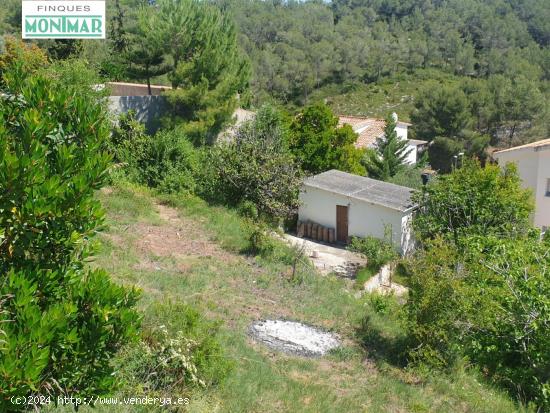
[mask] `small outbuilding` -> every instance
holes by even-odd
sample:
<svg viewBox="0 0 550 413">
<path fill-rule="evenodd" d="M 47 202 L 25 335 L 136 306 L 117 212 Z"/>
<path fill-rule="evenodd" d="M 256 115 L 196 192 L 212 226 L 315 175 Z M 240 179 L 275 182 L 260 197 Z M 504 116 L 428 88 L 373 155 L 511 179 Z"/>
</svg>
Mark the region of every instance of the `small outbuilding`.
<svg viewBox="0 0 550 413">
<path fill-rule="evenodd" d="M 299 222 L 312 222 L 325 228 L 334 229 L 336 241 L 342 243 L 347 243 L 350 237 L 354 236 L 361 237 L 371 236 L 383 238 L 388 234 L 396 246 L 403 254 L 408 253 L 413 246 L 411 231 L 412 216 L 416 206 L 411 198 L 413 189 L 336 170 L 332 170 L 304 179 L 300 194 L 301 205 L 299 209 Z"/>
</svg>

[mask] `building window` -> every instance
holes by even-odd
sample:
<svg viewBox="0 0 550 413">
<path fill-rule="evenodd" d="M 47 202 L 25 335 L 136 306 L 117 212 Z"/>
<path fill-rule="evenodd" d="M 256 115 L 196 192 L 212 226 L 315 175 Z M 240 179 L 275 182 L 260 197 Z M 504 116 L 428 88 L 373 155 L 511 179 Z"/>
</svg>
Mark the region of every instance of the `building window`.
<svg viewBox="0 0 550 413">
<path fill-rule="evenodd" d="M 550 197 L 550 178 L 547 179 L 546 192 L 546 196 L 549 197 Z"/>
</svg>

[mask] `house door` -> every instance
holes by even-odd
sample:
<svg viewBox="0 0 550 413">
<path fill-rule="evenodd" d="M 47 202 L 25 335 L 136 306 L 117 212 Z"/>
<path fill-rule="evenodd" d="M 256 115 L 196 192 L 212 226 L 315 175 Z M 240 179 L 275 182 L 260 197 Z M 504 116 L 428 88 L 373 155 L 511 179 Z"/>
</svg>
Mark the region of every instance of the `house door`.
<svg viewBox="0 0 550 413">
<path fill-rule="evenodd" d="M 338 242 L 342 242 L 346 243 L 348 239 L 348 206 L 336 205 L 336 239 Z"/>
</svg>

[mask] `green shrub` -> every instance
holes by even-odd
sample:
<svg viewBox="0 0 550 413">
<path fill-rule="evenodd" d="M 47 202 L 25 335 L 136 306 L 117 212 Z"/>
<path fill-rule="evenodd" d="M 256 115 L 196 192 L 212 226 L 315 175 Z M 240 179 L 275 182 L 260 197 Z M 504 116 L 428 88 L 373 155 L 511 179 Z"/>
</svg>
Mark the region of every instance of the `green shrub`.
<svg viewBox="0 0 550 413">
<path fill-rule="evenodd" d="M 521 188 L 521 180 L 514 164 L 509 164 L 503 169 L 497 165 L 487 165 L 483 167 L 477 161 L 465 160 L 463 166 L 454 170 L 451 174 L 439 176 L 438 179 L 425 186 L 412 197 L 419 205 L 419 210 L 414 219 L 413 226 L 415 237 L 421 242 L 439 236 L 447 237 L 458 245 L 462 236 L 497 234 L 503 237 L 513 237 L 519 234 L 526 234 L 531 228 L 529 218 L 534 208 L 531 191 Z"/>
<path fill-rule="evenodd" d="M 136 119 L 134 111 L 120 114 L 109 138 L 106 143 L 106 150 L 111 153 L 115 162 L 129 162 L 133 159 L 143 156 L 139 152 L 140 148 L 144 147 L 147 137 L 144 124 Z"/>
<path fill-rule="evenodd" d="M 32 73 L 27 63 L 18 57 L 3 66 L 0 100 L 0 275 L 0 295 L 3 299 L 0 323 L 4 332 L 0 360 L 0 411 L 19 409 L 10 403 L 10 396 L 27 396 L 34 393 L 82 395 L 99 394 L 110 391 L 113 384 L 111 357 L 121 345 L 134 336 L 138 318 L 133 308 L 138 296 L 136 291 L 115 286 L 103 270 L 87 270 L 83 262 L 93 251 L 92 237 L 103 223 L 104 212 L 93 193 L 105 183 L 110 157 L 101 150 L 110 130 L 105 107 L 68 85 Z"/>
<path fill-rule="evenodd" d="M 170 304 L 166 305 L 156 305 L 148 309 L 148 317 L 153 319 L 146 322 L 143 331 L 141 342 L 128 348 L 120 362 L 125 376 L 138 385 L 147 389 L 166 393 L 176 389 L 182 389 L 194 387 L 207 387 L 216 385 L 222 382 L 231 370 L 233 365 L 224 352 L 220 342 L 219 331 L 220 323 L 206 320 L 195 308 L 182 304 Z"/>
<path fill-rule="evenodd" d="M 415 189 L 421 189 L 423 185 L 421 176 L 422 172 L 421 168 L 416 166 L 404 165 L 403 169 L 387 181 L 398 185 L 404 186 Z"/>
<path fill-rule="evenodd" d="M 479 366 L 486 375 L 509 390 L 515 397 L 524 402 L 533 402 L 542 412 L 550 409 L 550 277 L 550 249 L 535 235 L 527 238 L 508 239 L 495 236 L 473 237 L 463 240 L 464 249 L 457 251 L 450 243 L 439 238 L 432 241 L 426 251 L 421 251 L 411 264 L 410 294 L 407 306 L 411 344 L 410 359 L 433 366 L 447 367 L 464 357 Z"/>
<path fill-rule="evenodd" d="M 249 234 L 247 252 L 254 255 L 259 255 L 265 257 L 271 255 L 275 249 L 275 243 L 273 239 L 269 233 L 270 229 L 267 225 L 263 224 L 258 224 L 251 221 L 247 225 Z"/>
<path fill-rule="evenodd" d="M 287 147 L 284 129 L 273 110 L 265 106 L 258 113 L 255 121 L 244 124 L 239 130 L 233 141 L 219 144 L 210 150 L 207 162 L 210 167 L 204 175 L 202 190 L 203 195 L 215 201 L 237 206 L 244 201 L 253 202 L 262 218 L 270 220 L 279 220 L 289 217 L 297 210 L 299 203 L 298 196 L 302 178 L 301 170 Z"/>
<path fill-rule="evenodd" d="M 136 120 L 133 114 L 129 113 L 121 116 L 118 123 L 113 132 L 108 146 L 110 151 L 118 162 L 122 163 L 129 178 L 140 183 L 167 193 L 174 193 L 178 192 L 191 193 L 195 192 L 198 170 L 201 165 L 201 154 L 187 139 L 176 130 L 161 131 L 152 136 L 147 135 L 142 124 Z"/>
<path fill-rule="evenodd" d="M 386 240 L 370 236 L 364 238 L 352 237 L 351 243 L 348 247 L 349 250 L 363 254 L 367 258 L 369 266 L 378 269 L 394 259 L 397 258 L 398 254 L 393 244 Z"/>
<path fill-rule="evenodd" d="M 387 314 L 391 306 L 391 296 L 383 295 L 375 293 L 369 294 L 370 305 L 377 314 L 383 314 L 381 315 Z"/>
<path fill-rule="evenodd" d="M 253 220 L 257 220 L 259 217 L 258 209 L 254 203 L 250 201 L 243 201 L 238 205 L 237 210 L 242 217 L 248 218 Z"/>
</svg>

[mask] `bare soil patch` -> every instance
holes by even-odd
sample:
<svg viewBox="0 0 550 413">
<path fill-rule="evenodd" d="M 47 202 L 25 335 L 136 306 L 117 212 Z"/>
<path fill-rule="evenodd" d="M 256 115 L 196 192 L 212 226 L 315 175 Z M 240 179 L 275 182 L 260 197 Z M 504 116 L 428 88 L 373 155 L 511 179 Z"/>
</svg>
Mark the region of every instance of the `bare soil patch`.
<svg viewBox="0 0 550 413">
<path fill-rule="evenodd" d="M 228 260 L 233 257 L 214 242 L 210 240 L 208 234 L 201 227 L 191 220 L 180 217 L 176 209 L 160 204 L 155 204 L 161 218 L 166 223 L 162 225 L 154 225 L 143 223 L 138 223 L 132 226 L 131 231 L 137 235 L 135 243 L 138 250 L 144 255 L 152 255 L 158 257 L 172 257 L 177 259 L 193 257 L 215 257 Z"/>
</svg>

